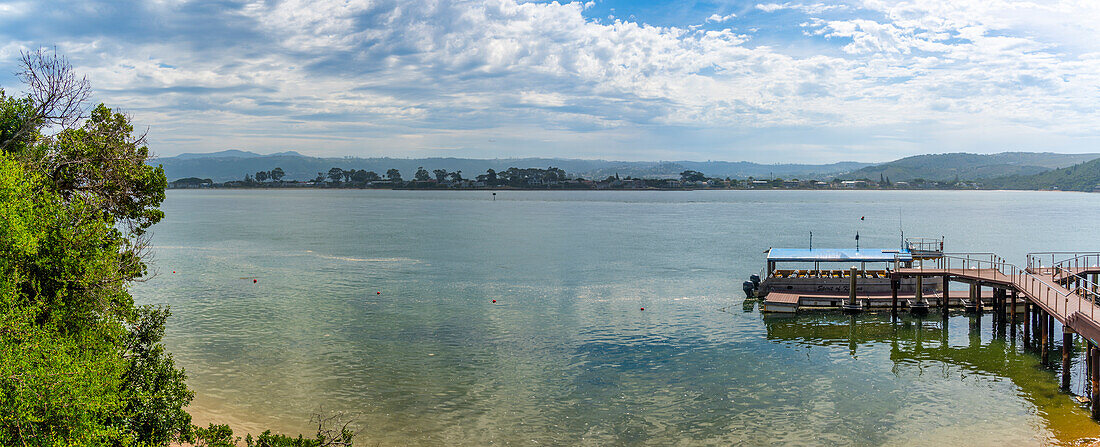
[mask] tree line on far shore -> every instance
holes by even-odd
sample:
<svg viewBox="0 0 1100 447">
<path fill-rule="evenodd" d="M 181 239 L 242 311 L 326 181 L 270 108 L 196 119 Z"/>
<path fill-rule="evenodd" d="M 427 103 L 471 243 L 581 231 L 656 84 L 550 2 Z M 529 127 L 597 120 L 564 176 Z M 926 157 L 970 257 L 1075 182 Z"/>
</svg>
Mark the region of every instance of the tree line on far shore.
<svg viewBox="0 0 1100 447">
<path fill-rule="evenodd" d="M 444 169 L 428 170 L 420 166 L 409 180 L 397 169 L 389 169 L 383 174 L 367 170 L 333 167 L 327 172 L 319 172 L 310 180 L 285 180 L 286 174 L 282 168 L 277 167 L 272 170 L 246 174 L 243 179 L 217 183 L 209 179 L 192 177 L 176 180 L 169 185 L 174 188 L 231 187 L 296 187 L 363 188 L 441 189 L 460 188 L 574 189 L 854 189 L 974 189 L 982 185 L 957 179 L 952 182 L 934 182 L 917 179 L 907 182 L 893 182 L 882 174 L 877 181 L 869 179 L 843 180 L 837 177 L 826 181 L 811 179 L 755 178 L 739 179 L 710 177 L 702 172 L 691 170 L 682 171 L 678 178 L 620 178 L 617 174 L 603 179 L 591 179 L 570 175 L 560 168 L 510 168 L 500 171 L 492 169 L 471 178 L 464 177 L 461 170 L 451 171 Z"/>
</svg>

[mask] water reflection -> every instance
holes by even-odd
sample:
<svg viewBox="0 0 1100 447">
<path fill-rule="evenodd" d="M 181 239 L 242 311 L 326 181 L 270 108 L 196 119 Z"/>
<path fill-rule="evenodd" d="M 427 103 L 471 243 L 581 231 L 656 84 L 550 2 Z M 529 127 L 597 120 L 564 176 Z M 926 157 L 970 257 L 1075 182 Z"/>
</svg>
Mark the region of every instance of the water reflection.
<svg viewBox="0 0 1100 447">
<path fill-rule="evenodd" d="M 1015 390 L 1015 395 L 1024 403 L 1027 412 L 1038 417 L 1043 427 L 1051 432 L 1049 442 L 1064 443 L 1098 435 L 1097 424 L 1090 419 L 1087 406 L 1077 403 L 1074 397 L 1085 393 L 1084 350 L 1079 342 L 1073 345 L 1072 386 L 1067 390 L 1060 389 L 1060 343 L 1050 343 L 1051 361 L 1045 365 L 1040 361 L 1037 342 L 1024 347 L 1022 330 L 1015 331 L 1016 336 L 1006 336 L 1008 325 L 998 326 L 991 315 L 956 314 L 944 319 L 937 315 L 922 317 L 903 315 L 892 317 L 888 314 L 841 315 L 829 313 L 815 313 L 795 316 L 765 315 L 764 319 L 767 340 L 811 347 L 832 347 L 843 346 L 852 358 L 888 345 L 892 374 L 901 380 L 915 370 L 917 377 L 930 373 L 938 373 L 949 379 L 949 368 L 959 368 L 958 378 L 975 384 L 980 389 L 970 399 L 1006 399 L 986 384 L 1008 381 Z M 913 383 L 914 387 L 926 387 L 927 383 Z M 983 387 L 990 388 L 984 395 L 980 392 Z M 1053 333 L 1061 334 L 1060 326 Z M 1004 405 L 1014 404 L 1005 400 Z"/>
</svg>

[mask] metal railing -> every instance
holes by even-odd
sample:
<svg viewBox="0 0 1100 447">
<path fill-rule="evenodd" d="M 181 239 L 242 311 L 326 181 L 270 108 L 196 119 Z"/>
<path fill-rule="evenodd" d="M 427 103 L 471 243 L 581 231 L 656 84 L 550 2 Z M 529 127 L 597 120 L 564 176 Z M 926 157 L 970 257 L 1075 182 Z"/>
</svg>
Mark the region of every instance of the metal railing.
<svg viewBox="0 0 1100 447">
<path fill-rule="evenodd" d="M 1045 306 L 1067 319 L 1077 311 L 1096 321 L 1099 293 L 1095 292 L 1097 285 L 1090 282 L 1087 287 L 1077 288 L 1071 291 L 1068 287 L 1062 287 L 1053 281 L 1049 282 L 1029 269 L 1023 269 L 1006 261 L 998 255 L 990 253 L 954 253 L 924 262 L 914 262 L 910 268 L 922 273 L 926 270 L 944 271 L 944 273 L 1012 284 L 1017 290 L 1026 294 L 1034 301 L 1042 302 Z M 901 259 L 895 255 L 895 270 L 903 268 Z M 983 276 L 982 270 L 992 274 Z"/>
<path fill-rule="evenodd" d="M 1084 259 L 1090 260 L 1093 262 L 1100 262 L 1100 252 L 1096 251 L 1055 251 L 1053 252 L 1035 252 L 1027 254 L 1027 267 L 1030 269 L 1051 268 L 1063 264 Z"/>
<path fill-rule="evenodd" d="M 943 252 L 943 240 L 935 238 L 915 237 L 910 238 L 905 238 L 905 242 L 906 248 L 911 252 Z"/>
</svg>

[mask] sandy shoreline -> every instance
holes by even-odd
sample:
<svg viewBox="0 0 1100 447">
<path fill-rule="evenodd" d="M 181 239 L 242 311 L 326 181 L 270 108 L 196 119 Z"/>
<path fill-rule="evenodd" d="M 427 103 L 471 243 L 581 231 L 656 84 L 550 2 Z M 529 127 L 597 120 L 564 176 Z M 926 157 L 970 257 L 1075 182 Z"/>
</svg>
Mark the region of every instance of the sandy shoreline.
<svg viewBox="0 0 1100 447">
<path fill-rule="evenodd" d="M 192 424 L 201 427 L 206 427 L 210 424 L 227 425 L 233 430 L 234 435 L 243 438 L 247 434 L 257 435 L 266 430 L 295 437 L 299 434 L 309 437 L 315 434 L 315 428 L 310 427 L 309 419 L 310 415 L 303 415 L 302 422 L 295 424 L 289 424 L 285 421 L 281 421 L 248 412 L 210 397 L 197 393 L 191 404 L 186 409 L 192 418 Z"/>
</svg>

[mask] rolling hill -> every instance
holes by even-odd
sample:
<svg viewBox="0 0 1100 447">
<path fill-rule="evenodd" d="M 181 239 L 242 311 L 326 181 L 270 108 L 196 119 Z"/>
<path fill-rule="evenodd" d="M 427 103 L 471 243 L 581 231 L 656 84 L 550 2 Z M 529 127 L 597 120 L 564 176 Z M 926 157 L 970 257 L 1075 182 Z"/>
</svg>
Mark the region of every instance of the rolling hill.
<svg viewBox="0 0 1100 447">
<path fill-rule="evenodd" d="M 191 177 L 208 178 L 218 182 L 242 179 L 244 175 L 280 167 L 285 171 L 287 180 L 304 180 L 311 179 L 331 168 L 371 170 L 381 174 L 394 167 L 410 178 L 419 166 L 428 170 L 441 169 L 460 171 L 467 177 L 473 177 L 491 168 L 498 171 L 511 167 L 524 168 L 558 167 L 571 174 L 597 179 L 615 175 L 648 178 L 676 178 L 683 170 L 697 170 L 710 176 L 739 178 L 756 177 L 813 178 L 834 176 L 865 167 L 868 163 L 846 162 L 822 165 L 792 164 L 761 164 L 746 162 L 731 162 L 711 161 L 631 162 L 577 159 L 535 158 L 491 159 L 441 158 L 404 159 L 400 158 L 324 158 L 304 156 L 295 152 L 287 152 L 265 155 L 242 151 L 231 150 L 206 154 L 187 154 L 150 160 L 151 165 L 162 165 L 169 180 Z"/>
<path fill-rule="evenodd" d="M 499 171 L 512 167 L 523 168 L 560 168 L 571 174 L 593 179 L 601 179 L 610 176 L 649 178 L 676 178 L 683 170 L 696 170 L 713 177 L 749 178 L 864 179 L 878 180 L 882 176 L 894 181 L 907 181 L 919 178 L 934 181 L 950 181 L 956 178 L 966 181 L 998 179 L 998 185 L 1023 185 L 1027 184 L 1057 186 L 1064 172 L 1053 174 L 1053 169 L 1065 168 L 1100 158 L 1100 154 L 1074 154 L 1011 152 L 992 154 L 949 153 L 912 156 L 881 164 L 850 162 L 817 165 L 805 164 L 761 164 L 748 162 L 694 161 L 634 162 L 577 159 L 537 158 L 479 159 L 457 158 L 326 158 L 306 156 L 292 151 L 264 155 L 246 151 L 229 150 L 199 155 L 191 153 L 151 160 L 150 164 L 163 166 L 169 180 L 191 177 L 208 178 L 218 182 L 242 179 L 244 175 L 280 167 L 285 171 L 287 180 L 308 180 L 333 168 L 370 170 L 381 174 L 392 168 L 398 169 L 406 177 L 410 177 L 421 166 L 428 170 L 441 169 L 460 171 L 469 178 L 491 169 Z M 1074 188 L 1082 188 L 1089 180 L 1083 179 Z"/>
<path fill-rule="evenodd" d="M 1072 154 L 1017 152 L 1006 152 L 995 154 L 949 153 L 912 156 L 889 162 L 865 167 L 839 177 L 843 179 L 865 179 L 877 180 L 881 177 L 887 177 L 892 181 L 907 181 L 919 178 L 935 181 L 949 181 L 957 178 L 961 180 L 979 180 L 1014 175 L 1027 176 L 1080 163 L 1100 157 L 1100 154 Z"/>
<path fill-rule="evenodd" d="M 1012 175 L 984 181 L 984 187 L 994 189 L 1012 189 L 1045 190 L 1054 189 L 1072 191 L 1093 191 L 1100 187 L 1100 158 L 1087 162 L 1031 175 Z"/>
</svg>

